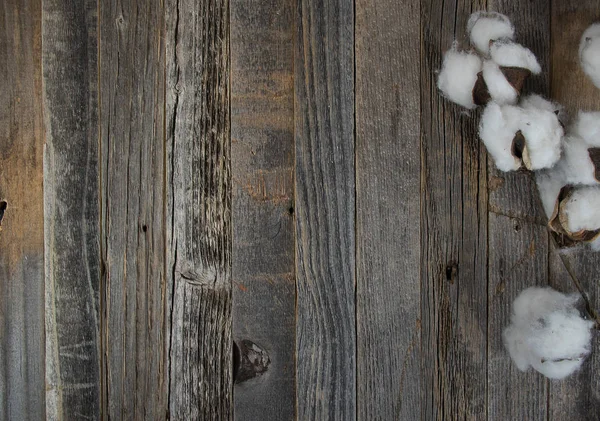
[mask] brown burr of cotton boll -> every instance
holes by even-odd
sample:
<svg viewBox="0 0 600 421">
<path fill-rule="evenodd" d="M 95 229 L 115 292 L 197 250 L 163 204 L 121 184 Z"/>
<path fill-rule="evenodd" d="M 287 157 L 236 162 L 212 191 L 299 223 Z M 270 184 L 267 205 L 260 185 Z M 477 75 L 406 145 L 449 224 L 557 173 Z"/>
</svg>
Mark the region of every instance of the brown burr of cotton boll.
<svg viewBox="0 0 600 421">
<path fill-rule="evenodd" d="M 537 170 L 552 167 L 561 157 L 561 140 L 564 134 L 563 126 L 558 119 L 556 111 L 556 105 L 538 96 L 524 98 L 519 106 L 506 105 L 502 106 L 491 102 L 482 113 L 479 131 L 479 135 L 493 159 L 497 168 L 503 171 L 515 171 L 523 166 L 530 170 Z"/>
<path fill-rule="evenodd" d="M 531 367 L 545 376 L 554 379 L 563 379 L 578 370 L 590 352 L 592 333 L 595 323 L 582 317 L 577 305 L 581 297 L 577 294 L 566 295 L 549 288 L 532 287 L 521 292 L 514 302 L 510 325 L 504 330 L 503 337 L 505 346 L 518 369 L 525 372 Z"/>
<path fill-rule="evenodd" d="M 596 87 L 600 88 L 600 23 L 596 23 L 587 28 L 583 34 L 580 42 L 579 53 L 580 63 L 583 70 L 592 81 Z"/>
</svg>

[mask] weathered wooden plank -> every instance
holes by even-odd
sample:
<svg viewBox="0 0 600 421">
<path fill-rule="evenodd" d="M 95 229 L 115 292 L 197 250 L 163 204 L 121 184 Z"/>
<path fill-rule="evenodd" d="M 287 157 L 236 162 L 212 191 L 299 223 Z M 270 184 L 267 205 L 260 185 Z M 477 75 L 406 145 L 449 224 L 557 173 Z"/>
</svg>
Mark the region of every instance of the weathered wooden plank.
<svg viewBox="0 0 600 421">
<path fill-rule="evenodd" d="M 260 378 L 237 384 L 234 395 L 235 420 L 295 420 L 296 403 L 295 330 L 295 304 L 294 167 L 293 40 L 294 2 L 289 0 L 234 0 L 231 4 L 231 142 L 233 191 L 232 204 L 232 227 L 233 335 L 238 342 L 247 338 L 267 350 L 271 362 L 267 370 Z"/>
<path fill-rule="evenodd" d="M 163 1 L 129 2 L 110 1 L 100 4 L 100 111 L 102 260 L 104 267 L 102 304 L 104 318 L 102 328 L 104 362 L 103 366 L 104 414 L 113 419 L 161 419 L 167 415 L 169 330 L 168 289 L 165 265 L 164 211 L 165 189 L 164 113 L 165 91 L 164 9 Z"/>
<path fill-rule="evenodd" d="M 36 420 L 45 418 L 44 339 L 44 289 L 43 174 L 43 141 L 41 58 L 41 2 L 37 0 L 7 0 L 0 5 L 0 89 L 1 102 L 0 107 L 0 208 L 4 208 L 0 223 L 0 419 L 13 420 Z"/>
<path fill-rule="evenodd" d="M 166 217 L 167 265 L 169 283 L 172 287 L 172 307 L 171 314 L 169 411 L 171 419 L 232 419 L 232 373 L 231 264 L 231 182 L 229 92 L 229 0 L 168 0 L 165 4 L 167 78 L 166 85 L 167 213 Z"/>
<path fill-rule="evenodd" d="M 526 373 L 520 372 L 513 363 L 504 347 L 502 334 L 505 327 L 509 325 L 513 301 L 523 289 L 538 285 L 547 285 L 547 260 L 543 257 L 547 256 L 547 231 L 545 225 L 529 223 L 520 219 L 489 213 L 489 229 L 490 235 L 488 300 L 489 306 L 488 335 L 488 419 L 493 420 L 523 419 L 530 420 L 545 420 L 547 416 L 546 398 L 547 394 L 547 381 L 542 375 L 532 370 Z"/>
<path fill-rule="evenodd" d="M 295 76 L 296 201 L 297 269 L 297 352 L 298 418 L 352 420 L 356 418 L 355 299 L 355 220 L 354 113 L 354 67 L 353 0 L 298 0 L 296 9 Z"/>
<path fill-rule="evenodd" d="M 537 373 L 521 373 L 516 369 L 503 345 L 502 338 L 503 329 L 509 324 L 513 301 L 521 290 L 534 285 L 543 285 L 547 283 L 547 236 L 543 212 L 539 205 L 535 183 L 532 175 L 524 172 L 502 173 L 495 168 L 490 159 L 488 176 L 489 194 L 489 260 L 488 305 L 488 417 L 492 420 L 521 419 L 543 419 L 547 413 L 547 387 L 545 379 Z M 531 78 L 526 83 L 523 94 L 536 93 L 547 96 L 549 92 L 549 58 L 550 36 L 549 32 L 550 16 L 546 0 L 536 0 L 529 2 L 516 2 L 495 0 L 488 2 L 488 8 L 506 14 L 516 26 L 516 40 L 533 51 L 542 66 L 542 74 Z"/>
<path fill-rule="evenodd" d="M 98 179 L 98 110 L 97 3 L 91 1 L 81 2 L 48 0 L 43 2 L 43 41 L 42 52 L 44 85 L 46 136 L 44 183 L 45 206 L 46 310 L 46 392 L 47 414 L 49 419 L 99 419 L 101 402 L 99 329 L 100 325 L 99 291 L 100 269 Z"/>
<path fill-rule="evenodd" d="M 579 63 L 578 47 L 581 37 L 585 29 L 600 18 L 600 2 L 596 0 L 583 0 L 576 2 L 552 1 L 552 41 L 551 60 L 552 72 L 551 87 L 552 97 L 564 105 L 571 116 L 575 116 L 578 109 L 591 110 L 600 110 L 600 89 L 596 88 L 583 72 Z M 596 336 L 592 345 L 593 352 L 579 372 L 562 381 L 553 381 L 549 383 L 549 419 L 561 420 L 566 419 L 592 420 L 597 418 L 597 409 L 600 405 L 600 399 L 597 393 L 600 388 L 600 354 L 596 352 L 599 348 L 600 342 Z M 600 288 L 597 275 L 600 271 L 600 254 L 592 252 L 589 248 L 583 247 L 557 252 L 551 243 L 549 275 L 551 284 L 555 287 L 566 292 L 577 291 L 569 272 L 576 276 L 596 313 L 600 308 Z"/>
<path fill-rule="evenodd" d="M 421 302 L 422 408 L 421 419 L 482 419 L 486 417 L 487 309 L 487 206 L 486 151 L 477 136 L 478 119 L 475 113 L 468 114 L 439 95 L 436 86 L 436 70 L 440 68 L 443 52 L 450 48 L 454 39 L 464 39 L 466 23 L 472 9 L 482 8 L 475 2 L 444 3 L 443 8 L 436 1 L 421 1 L 421 192 Z"/>
<path fill-rule="evenodd" d="M 419 276 L 420 250 L 418 246 L 420 205 L 420 125 L 419 56 L 420 11 L 416 1 L 377 1 L 357 0 L 356 5 L 356 89 L 357 257 L 357 411 L 359 420 L 417 420 L 420 415 L 420 281 Z"/>
</svg>

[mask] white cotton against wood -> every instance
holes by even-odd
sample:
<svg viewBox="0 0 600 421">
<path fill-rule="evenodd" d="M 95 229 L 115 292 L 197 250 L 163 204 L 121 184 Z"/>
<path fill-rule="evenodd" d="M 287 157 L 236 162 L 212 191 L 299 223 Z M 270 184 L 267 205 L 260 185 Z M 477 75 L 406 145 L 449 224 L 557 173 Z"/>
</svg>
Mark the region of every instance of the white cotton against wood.
<svg viewBox="0 0 600 421">
<path fill-rule="evenodd" d="M 565 184 L 577 184 L 590 185 L 597 184 L 595 177 L 595 168 L 589 156 L 588 150 L 589 146 L 584 140 L 577 136 L 573 135 L 568 135 L 563 138 L 562 149 L 563 147 L 563 155 L 558 164 L 556 170 L 561 172 L 564 180 Z"/>
<path fill-rule="evenodd" d="M 528 69 L 534 74 L 538 74 L 541 72 L 541 68 L 534 54 L 528 49 L 518 44 L 510 42 L 498 41 L 492 44 L 490 48 L 490 52 L 492 60 L 502 67 L 518 67 Z"/>
<path fill-rule="evenodd" d="M 459 52 L 455 46 L 445 53 L 441 71 L 438 76 L 438 87 L 445 97 L 451 101 L 469 109 L 476 108 L 473 98 L 473 88 L 477 80 L 477 74 L 482 70 L 482 61 L 477 55 L 465 52 Z"/>
<path fill-rule="evenodd" d="M 530 163 L 528 164 L 528 168 L 532 170 L 537 170 L 551 167 L 557 163 L 561 156 L 561 141 L 564 135 L 564 130 L 558 119 L 557 115 L 553 112 L 543 108 L 539 108 L 528 102 L 526 108 L 521 107 L 520 119 L 518 127 L 524 136 L 526 141 L 526 145 Z"/>
<path fill-rule="evenodd" d="M 482 74 L 485 81 L 492 100 L 493 101 L 500 105 L 507 104 L 514 104 L 517 102 L 519 94 L 515 89 L 508 81 L 498 65 L 494 62 L 490 60 L 484 60 L 482 68 Z"/>
<path fill-rule="evenodd" d="M 517 130 L 517 115 L 512 112 L 505 113 L 501 106 L 493 102 L 489 103 L 482 114 L 479 129 L 479 136 L 484 143 L 497 168 L 506 172 L 519 169 L 521 165 L 521 160 L 512 155 L 512 145 L 515 134 Z"/>
<path fill-rule="evenodd" d="M 578 136 L 588 145 L 594 147 L 600 147 L 600 112 L 588 112 L 580 111 L 570 127 L 570 129 L 574 134 Z"/>
<path fill-rule="evenodd" d="M 561 206 L 561 210 L 567 218 L 567 229 L 571 232 L 577 232 L 582 230 L 591 231 L 600 229 L 600 187 L 592 186 L 594 187 L 586 186 L 574 190 L 565 202 Z"/>
<path fill-rule="evenodd" d="M 590 78 L 596 87 L 600 88 L 600 23 L 598 23 L 590 26 L 583 34 L 580 42 L 579 53 L 580 62 L 583 70 Z"/>
<path fill-rule="evenodd" d="M 485 55 L 489 55 L 489 49 L 490 41 L 494 41 L 500 39 L 513 39 L 514 35 L 514 28 L 508 17 L 502 14 L 494 12 L 486 12 L 480 11 L 472 14 L 469 19 L 467 25 L 467 30 L 472 45 L 481 53 Z"/>
<path fill-rule="evenodd" d="M 504 343 L 512 359 L 519 370 L 524 371 L 531 367 L 547 377 L 555 379 L 564 378 L 579 369 L 585 357 L 589 354 L 592 335 L 591 331 L 594 326 L 594 322 L 582 318 L 576 304 L 581 297 L 577 294 L 566 295 L 549 288 L 532 287 L 522 291 L 513 304 L 513 312 L 511 318 L 511 323 L 503 332 Z"/>
<path fill-rule="evenodd" d="M 590 246 L 593 251 L 600 251 L 600 236 L 589 243 Z"/>
<path fill-rule="evenodd" d="M 556 203 L 561 190 L 565 183 L 562 172 L 553 168 L 535 172 L 535 179 L 540 197 L 546 216 L 550 219 L 553 215 Z"/>
</svg>

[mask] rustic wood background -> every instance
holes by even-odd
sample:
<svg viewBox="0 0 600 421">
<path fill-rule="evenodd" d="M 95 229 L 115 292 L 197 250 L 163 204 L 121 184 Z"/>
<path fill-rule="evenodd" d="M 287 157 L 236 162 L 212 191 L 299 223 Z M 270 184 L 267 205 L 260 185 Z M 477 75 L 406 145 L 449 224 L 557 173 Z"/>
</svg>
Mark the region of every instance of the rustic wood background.
<svg viewBox="0 0 600 421">
<path fill-rule="evenodd" d="M 469 13 L 486 8 L 508 14 L 517 26 L 518 39 L 537 54 L 545 73 L 529 81 L 527 89 L 558 99 L 572 112 L 580 108 L 600 111 L 600 93 L 578 68 L 577 48 L 582 31 L 600 15 L 600 1 L 412 0 L 4 0 L 0 10 L 0 420 L 82 420 L 86 419 L 185 420 L 597 420 L 600 406 L 600 343 L 579 373 L 563 381 L 550 381 L 534 372 L 519 373 L 502 346 L 501 332 L 508 322 L 512 300 L 524 287 L 549 284 L 563 291 L 575 291 L 569 272 L 579 278 L 593 308 L 600 311 L 600 255 L 579 249 L 557 251 L 549 237 L 531 178 L 522 173 L 504 174 L 494 170 L 477 135 L 478 113 L 467 113 L 439 97 L 435 83 L 443 52 L 464 35 Z M 266 369 L 262 375 L 242 382 L 239 368 L 251 358 L 244 376 Z"/>
</svg>

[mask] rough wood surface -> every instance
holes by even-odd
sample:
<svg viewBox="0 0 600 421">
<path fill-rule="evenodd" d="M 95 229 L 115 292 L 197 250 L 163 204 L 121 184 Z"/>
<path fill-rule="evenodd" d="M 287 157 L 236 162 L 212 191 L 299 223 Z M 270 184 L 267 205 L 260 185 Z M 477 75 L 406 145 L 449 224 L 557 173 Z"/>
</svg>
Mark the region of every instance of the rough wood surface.
<svg viewBox="0 0 600 421">
<path fill-rule="evenodd" d="M 6 201 L 0 229 L 0 420 L 37 420 L 45 418 L 44 339 L 44 269 L 42 164 L 43 142 L 41 55 L 41 2 L 36 0 L 7 0 L 0 5 L 0 96 L 2 100 L 0 104 L 0 201 Z"/>
<path fill-rule="evenodd" d="M 260 377 L 236 384 L 234 392 L 234 412 L 236 420 L 295 420 L 296 402 L 296 381 L 295 348 L 296 327 L 295 298 L 294 180 L 293 35 L 294 2 L 289 0 L 234 0 L 231 4 L 231 124 L 233 197 L 232 202 L 232 225 L 233 335 L 239 346 L 246 340 L 251 340 L 264 349 L 270 360 L 267 369 Z"/>
<path fill-rule="evenodd" d="M 420 301 L 419 274 L 420 250 L 418 246 L 420 205 L 420 125 L 419 57 L 420 9 L 414 1 L 377 1 L 357 0 L 356 5 L 356 84 L 357 262 L 357 411 L 359 420 L 417 420 L 420 415 Z"/>
<path fill-rule="evenodd" d="M 532 370 L 525 373 L 519 371 L 511 360 L 504 346 L 502 337 L 503 331 L 510 323 L 513 301 L 523 289 L 537 285 L 546 286 L 548 270 L 547 263 L 548 237 L 545 225 L 531 223 L 491 212 L 489 216 L 489 233 L 490 231 L 488 298 L 489 307 L 488 334 L 488 419 L 501 421 L 506 420 L 547 420 L 547 382 L 544 376 Z"/>
<path fill-rule="evenodd" d="M 295 76 L 296 199 L 297 325 L 297 399 L 299 419 L 331 419 L 352 421 L 356 418 L 355 243 L 354 88 L 354 5 L 352 0 L 298 0 L 296 11 Z"/>
<path fill-rule="evenodd" d="M 461 1 L 456 4 L 445 4 L 441 8 L 437 2 L 422 0 L 421 5 L 421 216 L 421 317 L 422 419 L 431 420 L 460 419 L 484 419 L 486 415 L 487 313 L 487 206 L 486 151 L 477 136 L 478 117 L 475 113 L 465 114 L 463 110 L 447 101 L 438 93 L 436 85 L 436 71 L 441 67 L 442 53 L 451 47 L 454 38 L 463 40 L 467 21 L 472 8 L 479 9 L 479 5 Z"/>
<path fill-rule="evenodd" d="M 81 2 L 48 0 L 43 2 L 43 42 L 42 55 L 44 74 L 44 109 L 46 124 L 45 171 L 44 175 L 45 205 L 46 309 L 46 398 L 48 419 L 100 419 L 101 394 L 100 390 L 99 295 L 100 265 L 98 179 L 98 110 L 97 3 L 89 1 Z"/>
<path fill-rule="evenodd" d="M 164 206 L 164 82 L 165 78 L 164 31 L 164 10 L 162 1 L 121 3 L 114 0 L 100 3 L 99 22 L 101 36 L 99 41 L 101 98 L 100 103 L 101 195 L 103 282 L 102 312 L 103 364 L 103 392 L 104 396 L 103 415 L 115 419 L 164 419 L 167 413 L 169 312 L 167 306 L 167 297 L 170 292 L 165 271 Z"/>
<path fill-rule="evenodd" d="M 552 71 L 551 88 L 552 98 L 564 105 L 573 118 L 578 110 L 600 111 L 600 91 L 583 72 L 579 63 L 578 49 L 580 40 L 585 29 L 600 18 L 600 0 L 583 0 L 576 2 L 552 1 L 552 40 L 551 61 Z M 593 353 L 584 363 L 581 370 L 563 381 L 554 381 L 549 383 L 549 419 L 561 420 L 566 419 L 591 420 L 597 419 L 597 409 L 600 404 L 600 398 L 597 392 L 600 388 L 599 373 L 600 366 L 599 339 L 596 334 L 592 346 Z M 593 309 L 597 312 L 600 308 L 600 255 L 583 246 L 557 252 L 551 243 L 550 266 L 550 282 L 554 287 L 566 292 L 577 292 L 569 271 L 577 278 L 586 294 Z"/>
<path fill-rule="evenodd" d="M 172 294 L 172 309 L 169 316 L 171 325 L 169 410 L 171 419 L 232 419 L 232 371 L 231 266 L 231 183 L 229 93 L 229 0 L 169 0 L 165 3 L 167 83 L 166 89 L 167 207 L 166 214 L 167 268 Z"/>
</svg>

